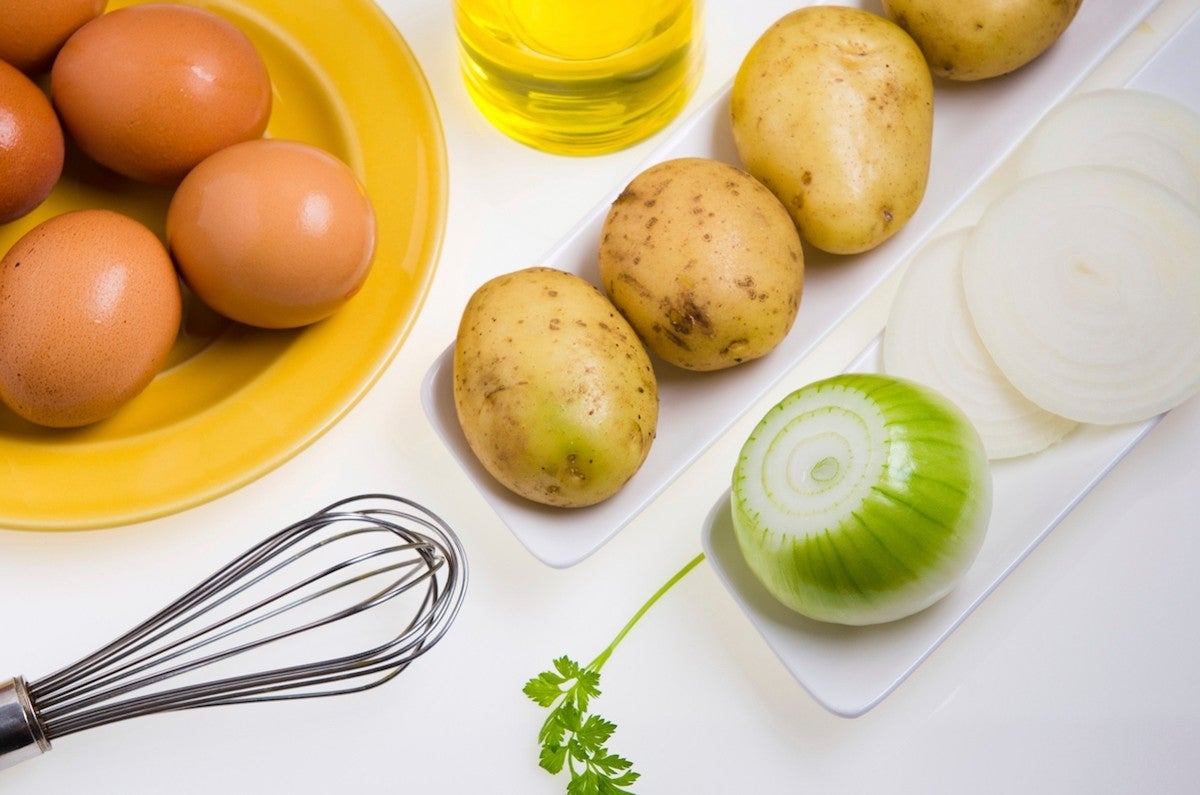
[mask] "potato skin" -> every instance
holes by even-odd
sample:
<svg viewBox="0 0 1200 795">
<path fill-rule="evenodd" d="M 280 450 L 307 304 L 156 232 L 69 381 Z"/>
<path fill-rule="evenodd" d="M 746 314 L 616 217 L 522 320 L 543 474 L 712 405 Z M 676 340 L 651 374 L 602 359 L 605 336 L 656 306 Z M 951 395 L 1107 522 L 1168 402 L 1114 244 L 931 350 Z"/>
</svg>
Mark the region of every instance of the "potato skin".
<svg viewBox="0 0 1200 795">
<path fill-rule="evenodd" d="M 599 503 L 616 493 L 642 465 L 655 437 L 658 414 L 657 382 L 647 353 L 629 324 L 594 285 L 575 275 L 546 267 L 534 267 L 495 277 L 477 288 L 464 309 L 453 352 L 453 392 L 458 419 L 470 448 L 489 473 L 513 493 L 545 505 L 575 508 Z"/>
<path fill-rule="evenodd" d="M 884 17 L 861 9 L 837 6 L 808 6 L 785 15 L 765 31 L 746 54 L 735 77 L 731 93 L 731 119 L 736 148 L 746 169 L 775 193 L 791 213 L 804 239 L 815 247 L 834 254 L 854 254 L 874 248 L 900 230 L 917 210 L 927 187 L 932 143 L 933 113 L 933 79 L 923 54 L 909 35 Z"/>
<path fill-rule="evenodd" d="M 933 75 L 957 81 L 977 81 L 1010 73 L 1030 62 L 1047 50 L 1069 26 L 1082 4 L 1082 0 L 882 0 L 884 13 L 910 34 L 925 54 Z"/>
<path fill-rule="evenodd" d="M 648 348 L 668 362 L 689 370 L 707 371 L 727 368 L 765 355 L 786 337 L 798 312 L 804 284 L 803 248 L 794 224 L 779 200 L 755 178 L 730 164 L 706 158 L 681 158 L 658 163 L 638 174 L 612 204 L 603 227 L 598 253 L 600 279 L 608 296 L 630 322 Z"/>
</svg>

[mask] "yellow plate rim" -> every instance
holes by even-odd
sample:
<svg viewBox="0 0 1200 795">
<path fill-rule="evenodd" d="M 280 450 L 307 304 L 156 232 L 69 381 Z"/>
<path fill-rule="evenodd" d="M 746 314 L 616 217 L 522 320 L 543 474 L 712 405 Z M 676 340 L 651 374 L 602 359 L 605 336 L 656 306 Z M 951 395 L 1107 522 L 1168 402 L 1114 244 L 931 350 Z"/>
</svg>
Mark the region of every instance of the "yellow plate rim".
<svg viewBox="0 0 1200 795">
<path fill-rule="evenodd" d="M 359 294 L 330 319 L 296 332 L 265 332 L 237 327 L 200 354 L 159 375 L 147 389 L 113 418 L 83 429 L 64 431 L 26 427 L 10 433 L 15 417 L 0 431 L 0 526 L 16 529 L 71 530 L 111 527 L 169 515 L 215 499 L 260 478 L 302 451 L 337 423 L 379 379 L 411 331 L 428 295 L 444 236 L 448 185 L 445 141 L 434 98 L 418 62 L 394 24 L 371 0 L 342 0 L 334 14 L 323 4 L 292 3 L 287 0 L 184 0 L 266 29 L 299 49 L 295 54 L 334 95 L 326 98 L 338 107 L 350 148 L 342 156 L 356 170 L 372 198 L 379 220 L 379 238 L 373 271 Z M 200 385 L 209 369 L 245 354 L 265 364 L 231 394 L 216 396 L 157 426 L 152 418 L 175 409 L 163 404 L 180 398 L 179 391 Z M 108 11 L 144 0 L 114 0 Z"/>
</svg>

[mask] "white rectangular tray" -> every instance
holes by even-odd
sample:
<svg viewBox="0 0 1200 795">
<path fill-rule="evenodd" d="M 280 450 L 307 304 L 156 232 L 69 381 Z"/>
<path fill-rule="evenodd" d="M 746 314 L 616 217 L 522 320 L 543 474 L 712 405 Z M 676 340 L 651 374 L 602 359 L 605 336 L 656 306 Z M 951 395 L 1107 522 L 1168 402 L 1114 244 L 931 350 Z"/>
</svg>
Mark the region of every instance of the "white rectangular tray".
<svg viewBox="0 0 1200 795">
<path fill-rule="evenodd" d="M 655 367 L 661 393 L 658 435 L 642 468 L 619 494 L 598 505 L 582 509 L 557 509 L 540 506 L 509 493 L 486 473 L 469 450 L 457 421 L 452 398 L 452 345 L 434 361 L 422 385 L 423 405 L 435 429 L 509 529 L 534 557 L 553 567 L 567 567 L 582 561 L 613 537 L 854 310 L 1005 157 L 1050 107 L 1073 90 L 1157 6 L 1157 0 L 1085 3 L 1066 34 L 1044 56 L 1010 76 L 968 85 L 936 83 L 932 170 L 923 203 L 904 230 L 876 250 L 849 258 L 838 258 L 806 248 L 806 287 L 798 317 L 787 339 L 767 357 L 729 370 L 713 373 L 691 373 L 665 365 Z M 739 164 L 728 120 L 728 88 L 674 131 L 669 139 L 648 158 L 643 168 L 673 157 L 704 156 Z M 612 200 L 629 181 L 623 179 L 579 224 L 535 263 L 567 270 L 598 284 L 596 257 L 599 233 Z"/>
<path fill-rule="evenodd" d="M 786 609 L 766 593 L 747 567 L 734 539 L 728 493 L 715 504 L 702 530 L 702 542 L 716 573 L 793 677 L 822 705 L 835 714 L 855 718 L 877 705 L 910 675 L 1036 547 L 1091 490 L 1160 420 L 1156 418 L 1142 423 L 1113 427 L 1082 426 L 1057 445 L 1035 455 L 993 462 L 993 511 L 983 548 L 955 590 L 931 608 L 904 620 L 874 627 L 842 627 L 808 620 Z M 1200 10 L 1126 85 L 1164 94 L 1200 112 Z M 881 367 L 878 339 L 845 369 L 852 371 L 876 371 Z"/>
<path fill-rule="evenodd" d="M 747 567 L 734 539 L 728 492 L 714 505 L 702 531 L 702 544 L 717 575 L 791 674 L 818 702 L 835 714 L 855 718 L 878 704 L 921 664 L 1159 420 L 1133 425 L 1108 427 L 1083 426 L 1052 448 L 1033 456 L 993 462 L 993 511 L 980 553 L 955 590 L 935 605 L 909 618 L 877 626 L 849 627 L 812 621 L 786 608 L 768 594 Z M 874 372 L 880 370 L 878 339 L 846 369 L 851 372 Z"/>
</svg>

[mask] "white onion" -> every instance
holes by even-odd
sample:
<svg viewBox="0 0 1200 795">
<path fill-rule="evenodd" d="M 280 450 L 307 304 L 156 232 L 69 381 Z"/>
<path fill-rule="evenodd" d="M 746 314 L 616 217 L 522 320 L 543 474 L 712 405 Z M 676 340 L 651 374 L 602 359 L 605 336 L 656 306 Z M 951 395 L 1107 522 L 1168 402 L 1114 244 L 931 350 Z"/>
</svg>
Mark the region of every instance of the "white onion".
<svg viewBox="0 0 1200 795">
<path fill-rule="evenodd" d="M 762 419 L 743 446 L 732 480 L 732 520 L 738 544 L 751 571 L 778 601 L 801 614 L 817 620 L 852 625 L 883 623 L 911 615 L 935 603 L 953 588 L 979 552 L 990 516 L 992 481 L 981 440 L 962 411 L 937 392 L 912 381 L 879 374 L 842 374 L 801 388 L 779 402 Z"/>
<path fill-rule="evenodd" d="M 1175 190 L 1196 207 L 1200 207 L 1200 116 L 1189 108 L 1161 94 L 1132 89 L 1112 88 L 1077 94 L 1061 102 L 1044 116 L 1022 145 L 1015 160 L 1018 179 L 1061 168 L 1080 165 L 1105 165 L 1127 168 L 1143 174 Z"/>
<path fill-rule="evenodd" d="M 971 235 L 963 255 L 963 282 L 967 304 L 980 338 L 1002 372 L 1022 394 L 1046 410 L 1080 422 L 1111 424 L 1141 421 L 1174 407 L 1200 390 L 1200 212 L 1173 190 L 1133 171 L 1112 167 L 1074 166 L 1023 179 L 984 211 Z"/>
<path fill-rule="evenodd" d="M 971 229 L 960 229 L 930 240 L 913 256 L 899 284 L 886 325 L 883 343 L 883 365 L 886 372 L 919 381 L 941 392 L 964 410 L 983 440 L 989 459 L 1009 458 L 1037 452 L 1062 439 L 1078 423 L 1042 409 L 1016 390 L 996 365 L 977 334 L 966 304 L 962 282 L 961 259 Z"/>
</svg>

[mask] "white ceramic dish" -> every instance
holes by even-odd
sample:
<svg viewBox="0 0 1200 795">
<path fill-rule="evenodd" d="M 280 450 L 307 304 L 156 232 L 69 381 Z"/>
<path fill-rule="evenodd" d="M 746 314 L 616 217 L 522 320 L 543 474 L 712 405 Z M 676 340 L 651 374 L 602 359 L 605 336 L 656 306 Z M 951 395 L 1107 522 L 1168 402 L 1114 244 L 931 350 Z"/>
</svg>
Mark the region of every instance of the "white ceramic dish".
<svg viewBox="0 0 1200 795">
<path fill-rule="evenodd" d="M 423 403 L 428 417 L 468 474 L 518 540 L 538 559 L 555 568 L 578 564 L 615 535 L 805 356 L 892 272 L 955 207 L 1001 162 L 1046 110 L 1073 90 L 1157 5 L 1157 0 L 1127 0 L 1123 2 L 1084 3 L 1068 34 L 1040 59 L 1011 76 L 969 86 L 938 82 L 935 95 L 934 154 L 928 187 L 920 209 L 904 230 L 878 249 L 842 261 L 806 248 L 806 289 L 797 321 L 785 342 L 764 359 L 717 373 L 689 373 L 666 365 L 656 366 L 660 389 L 660 416 L 657 438 L 643 467 L 619 494 L 596 506 L 568 511 L 543 507 L 516 497 L 495 482 L 474 459 L 458 426 L 453 405 L 450 347 L 434 362 L 423 383 Z M 738 163 L 728 123 L 728 89 L 686 121 L 647 160 L 644 167 L 676 156 L 704 156 Z M 626 178 L 537 263 L 573 272 L 598 284 L 594 251 L 611 201 L 628 182 Z"/>
<path fill-rule="evenodd" d="M 790 673 L 822 705 L 835 714 L 857 718 L 879 703 L 908 677 L 1156 423 L 1157 419 L 1133 426 L 1081 428 L 1059 444 L 1036 456 L 993 462 L 993 511 L 985 541 L 977 558 L 956 589 L 931 608 L 901 621 L 870 627 L 848 627 L 809 620 L 783 607 L 761 587 L 746 565 L 733 535 L 728 492 L 720 499 L 709 514 L 702 532 L 702 544 L 716 573 Z M 878 340 L 846 369 L 853 372 L 879 370 Z"/>
<path fill-rule="evenodd" d="M 994 490 L 993 513 L 982 551 L 955 591 L 929 609 L 902 621 L 873 627 L 856 628 L 828 625 L 806 619 L 783 607 L 767 594 L 746 566 L 733 536 L 728 493 L 716 503 L 703 528 L 702 543 L 717 574 L 788 670 L 817 701 L 836 714 L 852 718 L 868 711 L 899 686 L 1157 423 L 1158 417 L 1140 424 L 1111 427 L 1083 426 L 1051 449 L 1032 456 L 993 463 Z M 1167 95 L 1200 113 L 1200 10 L 1127 85 Z M 879 370 L 879 339 L 845 369 L 850 371 Z"/>
</svg>

